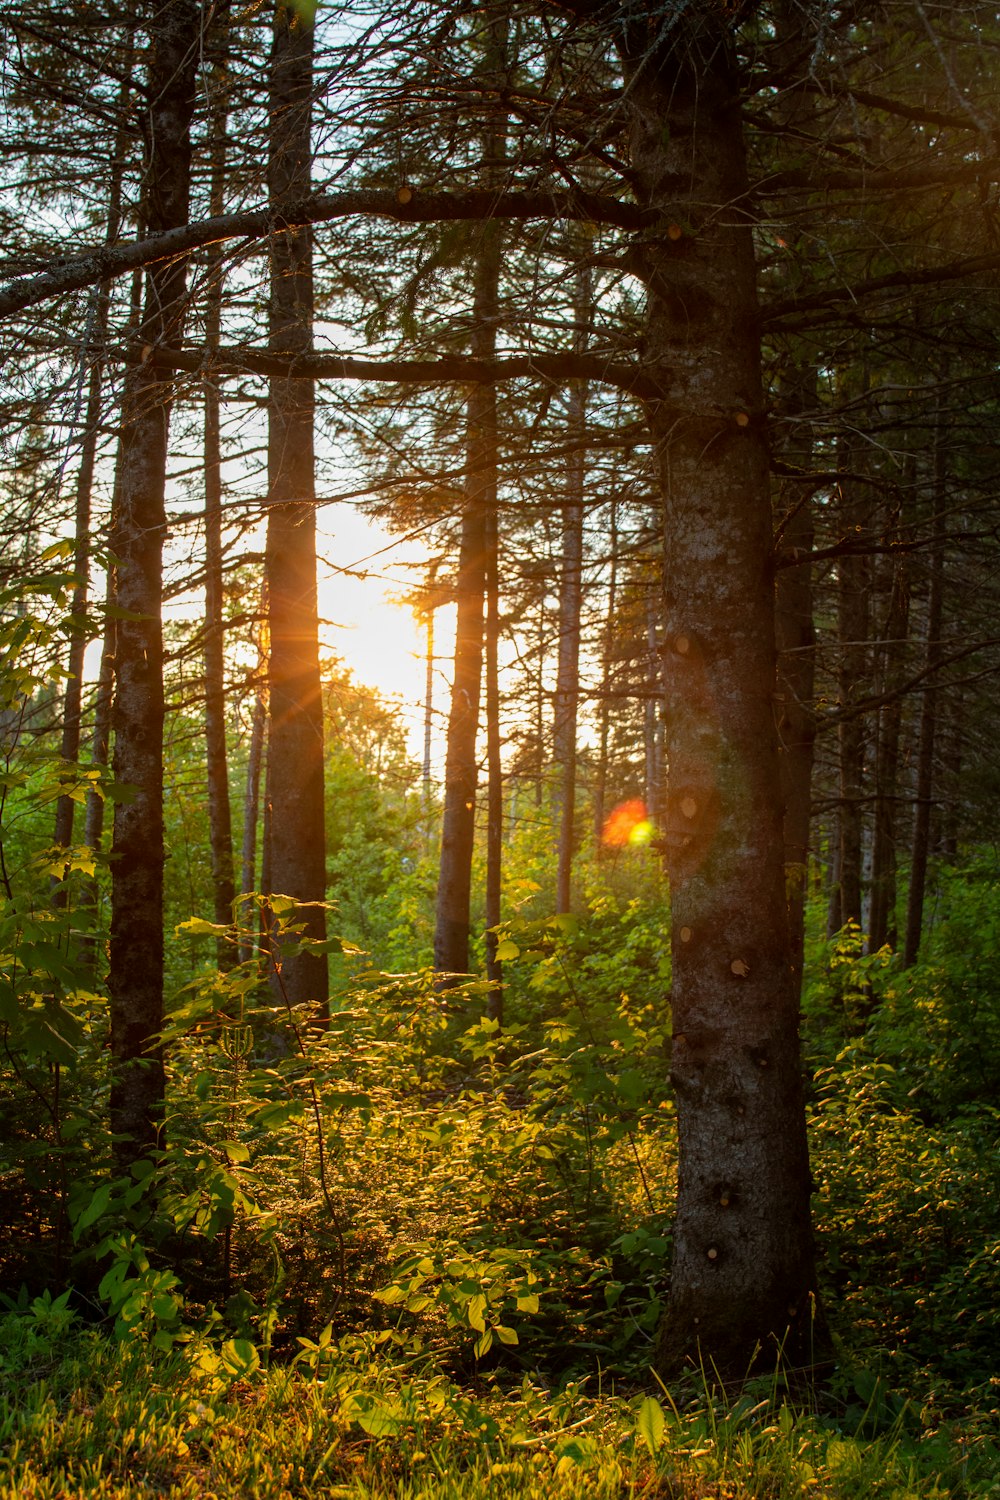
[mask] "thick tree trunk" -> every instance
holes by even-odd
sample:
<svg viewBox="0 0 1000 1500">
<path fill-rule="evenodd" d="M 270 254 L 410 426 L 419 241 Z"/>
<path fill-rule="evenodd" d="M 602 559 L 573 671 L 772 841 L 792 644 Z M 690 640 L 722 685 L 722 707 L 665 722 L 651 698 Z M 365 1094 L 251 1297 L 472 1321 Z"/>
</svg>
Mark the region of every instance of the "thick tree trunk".
<svg viewBox="0 0 1000 1500">
<path fill-rule="evenodd" d="M 216 959 L 223 970 L 235 961 L 235 883 L 226 730 L 222 555 L 222 496 L 220 399 L 217 378 L 209 373 L 204 388 L 205 555 L 206 578 L 204 656 L 206 765 L 214 922 L 227 930 L 230 940 L 219 938 Z M 211 178 L 209 213 L 216 216 L 223 212 L 226 169 L 227 87 L 224 77 L 226 58 L 224 52 L 213 88 L 210 113 Z M 223 275 L 222 254 L 217 246 L 208 251 L 208 276 L 205 339 L 209 359 L 220 343 Z"/>
<path fill-rule="evenodd" d="M 295 925 L 304 928 L 300 936 L 321 943 L 325 940 L 326 875 L 322 696 L 319 663 L 313 432 L 314 394 L 313 381 L 275 378 L 269 383 L 268 520 L 265 563 L 270 626 L 268 772 L 270 893 L 291 898 L 296 904 Z M 274 210 L 306 196 L 310 190 L 313 30 L 303 7 L 277 0 L 270 82 L 269 198 Z M 269 348 L 293 357 L 312 351 L 313 289 L 310 229 L 305 228 L 272 236 Z M 272 939 L 272 980 L 277 1000 L 308 1007 L 319 1024 L 328 1017 L 328 967 L 325 952 L 296 952 L 298 936 L 283 945 L 276 932 Z"/>
<path fill-rule="evenodd" d="M 673 905 L 673 1078 L 677 1099 L 680 1163 L 670 1293 L 655 1355 L 662 1372 L 700 1356 L 724 1375 L 743 1375 L 758 1353 L 772 1360 L 780 1343 L 791 1362 L 810 1357 L 815 1278 L 809 1205 L 810 1185 L 799 1055 L 797 997 L 789 958 L 780 779 L 774 719 L 775 655 L 769 466 L 764 423 L 755 272 L 737 79 L 722 7 L 687 9 L 674 21 L 651 6 L 626 34 L 624 52 L 631 111 L 631 161 L 643 200 L 660 211 L 662 227 L 642 247 L 648 299 L 647 368 L 664 393 L 649 409 L 665 506 L 665 653 L 669 777 L 665 835 Z"/>
<path fill-rule="evenodd" d="M 123 396 L 120 489 L 110 545 L 118 559 L 114 726 L 114 771 L 116 782 L 134 787 L 134 799 L 116 804 L 112 856 L 112 906 L 109 977 L 112 1067 L 109 1117 L 119 1165 L 125 1166 L 156 1145 L 160 1137 L 164 1091 L 163 1055 L 158 1038 L 163 1025 L 163 805 L 162 552 L 165 533 L 164 499 L 171 387 L 150 359 L 129 367 Z M 189 0 L 172 0 L 154 12 L 149 31 L 143 218 L 148 234 L 187 223 L 191 161 L 190 128 L 199 55 L 199 9 Z M 185 299 L 185 262 L 173 260 L 148 272 L 139 343 L 144 349 L 179 342 Z"/>
</svg>

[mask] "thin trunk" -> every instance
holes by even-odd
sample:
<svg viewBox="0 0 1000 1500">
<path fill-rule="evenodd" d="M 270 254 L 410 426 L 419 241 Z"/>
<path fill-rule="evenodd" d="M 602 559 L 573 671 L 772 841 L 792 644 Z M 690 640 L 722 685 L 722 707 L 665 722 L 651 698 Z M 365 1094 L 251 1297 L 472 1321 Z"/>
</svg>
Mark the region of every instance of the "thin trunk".
<svg viewBox="0 0 1000 1500">
<path fill-rule="evenodd" d="M 775 615 L 778 662 L 778 724 L 784 817 L 785 879 L 794 983 L 800 991 L 804 961 L 806 891 L 810 851 L 812 786 L 816 729 L 814 706 L 816 664 L 812 565 L 809 560 L 814 544 L 813 491 L 789 480 L 781 484 L 777 494 L 781 552 L 785 563 L 776 580 Z M 808 418 L 817 408 L 817 373 L 811 351 L 807 357 L 792 355 L 778 383 L 778 412 L 785 421 L 781 453 L 786 462 L 808 474 L 813 462 L 813 432 Z M 776 0 L 774 18 L 777 66 L 786 67 L 816 46 L 817 15 L 794 0 Z M 815 257 L 814 239 L 794 223 L 783 227 L 786 245 L 795 246 L 783 259 L 778 273 L 786 296 L 796 294 Z M 791 85 L 776 100 L 778 120 L 793 134 L 813 129 L 817 98 L 808 87 Z"/>
<path fill-rule="evenodd" d="M 270 894 L 293 900 L 292 918 L 304 930 L 283 946 L 277 924 L 272 933 L 272 985 L 277 1002 L 307 1007 L 318 1025 L 328 1020 L 328 966 L 325 951 L 296 951 L 300 937 L 322 945 L 325 939 L 325 827 L 322 705 L 318 632 L 314 452 L 314 383 L 309 379 L 273 378 L 269 386 L 267 577 L 270 639 L 268 769 Z M 277 0 L 270 78 L 269 200 L 276 212 L 309 194 L 311 178 L 311 118 L 314 33 L 304 7 Z M 269 348 L 292 358 L 312 352 L 313 296 L 311 230 L 302 228 L 273 235 L 271 245 Z"/>
<path fill-rule="evenodd" d="M 575 446 L 567 465 L 565 500 L 562 507 L 562 549 L 560 581 L 557 672 L 553 725 L 553 756 L 558 776 L 554 811 L 559 831 L 555 910 L 567 914 L 571 908 L 572 861 L 575 853 L 577 732 L 579 704 L 579 670 L 583 576 L 586 456 L 585 441 L 588 388 L 585 382 L 574 382 L 570 390 L 566 438 Z M 588 345 L 587 329 L 592 315 L 592 281 L 589 265 L 584 264 L 577 274 L 573 320 L 578 330 L 573 346 L 582 353 Z"/>
<path fill-rule="evenodd" d="M 664 393 L 648 407 L 666 514 L 664 576 L 669 785 L 664 833 L 672 895 L 672 1074 L 676 1092 L 680 1155 L 670 1294 L 655 1353 L 664 1373 L 692 1358 L 724 1376 L 743 1376 L 757 1357 L 772 1358 L 779 1343 L 791 1364 L 811 1356 L 815 1281 L 809 1204 L 810 1184 L 798 1038 L 798 999 L 792 977 L 785 896 L 781 793 L 774 715 L 775 663 L 771 507 L 751 222 L 742 213 L 718 207 L 748 203 L 739 88 L 728 21 L 722 7 L 685 8 L 653 34 L 646 10 L 623 23 L 631 157 L 641 201 L 661 214 L 661 227 L 644 245 L 642 271 L 648 292 L 647 368 Z"/>
<path fill-rule="evenodd" d="M 228 934 L 217 942 L 217 962 L 223 970 L 235 961 L 235 905 L 236 895 L 226 732 L 222 554 L 222 496 L 220 400 L 218 378 L 210 373 L 204 383 L 205 563 L 205 725 L 207 786 L 214 920 Z M 209 128 L 211 163 L 209 214 L 215 216 L 223 212 L 226 175 L 226 140 L 228 111 L 227 84 L 224 76 L 228 61 L 223 51 L 210 104 Z M 219 347 L 221 335 L 223 264 L 221 248 L 213 245 L 208 252 L 205 342 L 209 362 Z"/>
<path fill-rule="evenodd" d="M 467 475 L 456 592 L 457 610 L 454 669 L 447 737 L 442 833 L 434 948 L 434 967 L 439 974 L 464 974 L 469 971 L 470 903 L 478 769 L 476 752 L 482 668 L 488 510 L 495 505 L 495 470 L 489 466 L 490 453 L 495 454 L 495 402 L 492 387 L 474 389 L 468 400 Z M 492 355 L 495 324 L 484 325 L 479 312 L 495 294 L 499 265 L 499 237 L 494 224 L 486 227 L 477 263 L 476 316 L 473 350 L 480 358 Z M 482 347 L 489 340 L 489 353 Z"/>
<path fill-rule="evenodd" d="M 648 818 L 658 823 L 662 810 L 662 797 L 664 781 L 664 726 L 661 687 L 662 679 L 657 625 L 660 608 L 660 589 L 651 589 L 646 592 L 646 655 L 645 694 L 643 707 L 644 775 L 644 799 Z"/>
<path fill-rule="evenodd" d="M 160 1140 L 164 1091 L 163 1053 L 159 1037 L 163 1024 L 163 731 L 162 556 L 165 533 L 165 488 L 171 384 L 150 359 L 128 367 L 123 395 L 120 492 L 110 545 L 118 560 L 114 775 L 135 790 L 131 801 L 116 803 L 112 857 L 112 906 L 109 979 L 112 1064 L 110 1122 L 120 1168 L 142 1156 Z M 154 13 L 149 29 L 143 219 L 146 232 L 153 234 L 188 223 L 191 166 L 190 128 L 199 55 L 199 12 L 192 0 L 172 0 Z M 186 263 L 175 259 L 148 271 L 139 345 L 143 348 L 180 341 L 185 301 Z"/>
<path fill-rule="evenodd" d="M 499 530 L 496 503 L 487 512 L 486 543 L 486 605 L 484 662 L 485 679 L 487 752 L 487 829 L 485 910 L 488 993 L 486 1012 L 488 1017 L 502 1024 L 504 999 L 502 965 L 497 956 L 498 938 L 495 930 L 501 919 L 502 852 L 503 844 L 503 787 L 501 755 L 500 708 L 498 651 L 499 644 Z"/>
<path fill-rule="evenodd" d="M 104 364 L 96 357 L 91 365 L 75 496 L 74 553 L 73 569 L 77 579 L 70 611 L 76 624 L 70 638 L 64 699 L 60 753 L 64 762 L 75 764 L 79 757 L 82 727 L 82 697 L 84 662 L 88 641 L 85 623 L 89 600 L 91 549 L 91 500 L 100 426 Z M 115 134 L 108 192 L 108 208 L 105 242 L 109 247 L 117 241 L 122 227 L 122 183 L 130 134 L 120 122 Z M 102 347 L 106 341 L 111 289 L 104 283 L 93 288 L 89 300 L 84 346 Z M 76 802 L 69 795 L 58 798 L 53 843 L 67 849 L 73 841 Z M 126 119 L 132 84 L 128 78 L 120 86 L 116 109 L 121 123 Z M 57 902 L 65 898 L 65 886 L 60 886 L 56 891 Z"/>
<path fill-rule="evenodd" d="M 255 911 L 251 897 L 256 888 L 256 856 L 260 803 L 260 786 L 267 721 L 267 704 L 263 691 L 258 690 L 254 700 L 244 793 L 239 912 L 239 959 L 242 964 L 253 958 Z"/>
<path fill-rule="evenodd" d="M 960 837 L 962 800 L 961 784 L 964 738 L 965 699 L 960 689 L 955 688 L 949 705 L 950 711 L 947 718 L 943 760 L 946 777 L 946 796 L 941 851 L 942 858 L 949 863 L 957 861 Z"/>
<path fill-rule="evenodd" d="M 612 669 L 615 620 L 617 605 L 618 531 L 618 515 L 617 502 L 612 498 L 609 519 L 609 573 L 607 597 L 607 613 L 602 645 L 601 694 L 599 713 L 599 738 L 597 768 L 594 793 L 594 834 L 596 846 L 600 847 L 605 818 L 609 755 Z"/>
<path fill-rule="evenodd" d="M 109 565 L 106 583 L 104 630 L 98 677 L 94 700 L 94 717 L 91 741 L 91 764 L 95 767 L 107 767 L 109 757 L 113 693 L 116 626 L 112 613 L 116 595 L 116 570 Z M 105 800 L 96 790 L 87 793 L 85 819 L 84 842 L 91 849 L 100 851 L 103 839 Z"/>
<path fill-rule="evenodd" d="M 933 548 L 927 607 L 925 662 L 931 673 L 922 692 L 917 755 L 916 794 L 903 960 L 904 969 L 917 963 L 922 935 L 924 902 L 930 849 L 930 837 L 934 790 L 934 762 L 939 690 L 933 670 L 941 658 L 941 634 L 945 580 L 944 516 L 944 464 L 942 434 L 939 427 L 935 434 L 935 452 Z"/>
<path fill-rule="evenodd" d="M 788 565 L 779 571 L 776 588 L 776 639 L 778 651 L 778 724 L 784 812 L 785 875 L 792 962 L 796 985 L 801 986 L 804 957 L 805 906 L 811 831 L 811 786 L 816 730 L 814 712 L 815 646 L 812 569 L 808 559 L 813 547 L 814 531 L 811 496 L 801 494 L 801 486 L 783 485 L 778 498 L 783 520 L 781 550 Z M 801 417 L 815 406 L 815 374 L 811 368 L 793 370 L 784 390 L 783 412 L 790 417 Z M 783 446 L 785 458 L 807 469 L 811 460 L 812 438 L 806 433 Z"/>
<path fill-rule="evenodd" d="M 422 778 L 422 798 L 425 829 L 425 839 L 428 845 L 431 837 L 431 815 L 432 785 L 431 780 L 434 689 L 434 608 L 428 607 L 425 623 L 426 635 L 424 727 Z"/>
<path fill-rule="evenodd" d="M 862 925 L 862 865 L 863 831 L 862 800 L 864 790 L 865 722 L 860 714 L 841 719 L 838 732 L 839 778 L 837 885 L 838 928 L 831 925 L 831 935 L 849 923 Z M 846 554 L 838 561 L 837 617 L 838 621 L 838 702 L 841 710 L 848 709 L 854 699 L 870 689 L 869 616 L 870 561 L 863 555 Z M 841 487 L 840 528 L 842 536 L 850 537 L 860 523 L 861 502 L 848 494 L 846 486 Z M 845 453 L 842 460 L 848 468 L 860 460 L 856 454 Z"/>
<path fill-rule="evenodd" d="M 871 887 L 871 909 L 868 930 L 868 952 L 878 952 L 885 944 L 896 945 L 896 853 L 902 699 L 898 690 L 904 674 L 909 611 L 909 599 L 906 557 L 890 562 L 892 573 L 889 602 L 884 628 L 883 667 L 880 691 L 895 694 L 879 713 Z"/>
<path fill-rule="evenodd" d="M 466 474 L 458 577 L 455 657 L 447 741 L 441 847 L 434 941 L 434 968 L 442 976 L 469 972 L 470 905 L 478 767 L 476 754 L 484 642 L 484 600 L 497 538 L 497 412 L 494 386 L 474 386 L 467 403 Z M 502 229 L 497 221 L 487 221 L 480 230 L 475 262 L 471 354 L 487 361 L 495 356 L 499 311 L 499 284 L 502 253 Z M 485 74 L 490 82 L 505 74 L 507 23 L 502 16 L 487 25 Z M 491 118 L 483 135 L 484 184 L 497 180 L 505 149 L 505 123 Z M 493 906 L 499 903 L 499 864 L 494 866 Z M 497 749 L 495 775 L 499 780 L 499 753 Z M 501 837 L 497 820 L 494 837 Z"/>
</svg>

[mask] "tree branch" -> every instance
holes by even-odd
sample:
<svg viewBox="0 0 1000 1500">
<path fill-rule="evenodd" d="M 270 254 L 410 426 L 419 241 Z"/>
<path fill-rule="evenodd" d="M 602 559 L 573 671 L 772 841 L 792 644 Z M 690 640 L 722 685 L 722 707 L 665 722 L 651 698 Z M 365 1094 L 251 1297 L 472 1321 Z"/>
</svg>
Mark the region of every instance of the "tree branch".
<svg viewBox="0 0 1000 1500">
<path fill-rule="evenodd" d="M 206 351 L 158 348 L 145 350 L 142 356 L 124 356 L 128 359 L 149 358 L 157 367 L 199 374 L 254 374 L 270 378 L 363 380 L 394 383 L 437 384 L 445 382 L 492 384 L 524 377 L 563 383 L 572 380 L 592 380 L 624 390 L 641 399 L 662 398 L 662 388 L 637 366 L 615 363 L 602 355 L 567 352 L 521 354 L 489 360 L 457 355 L 443 355 L 432 358 L 375 360 L 329 353 L 287 357 L 275 352 L 246 349 L 221 349 L 208 356 Z"/>
<path fill-rule="evenodd" d="M 314 224 L 355 216 L 381 217 L 405 224 L 468 220 L 557 218 L 610 225 L 635 231 L 656 222 L 657 213 L 608 196 L 578 190 L 565 193 L 474 190 L 458 194 L 407 189 L 408 201 L 401 203 L 397 194 L 388 190 L 359 190 L 330 195 L 313 195 L 277 214 L 270 207 L 220 216 L 113 247 L 96 246 L 74 257 L 57 261 L 33 274 L 19 277 L 0 289 L 0 317 L 20 312 L 51 298 L 121 276 L 137 268 L 186 255 L 196 249 L 233 239 L 255 240 Z"/>
</svg>

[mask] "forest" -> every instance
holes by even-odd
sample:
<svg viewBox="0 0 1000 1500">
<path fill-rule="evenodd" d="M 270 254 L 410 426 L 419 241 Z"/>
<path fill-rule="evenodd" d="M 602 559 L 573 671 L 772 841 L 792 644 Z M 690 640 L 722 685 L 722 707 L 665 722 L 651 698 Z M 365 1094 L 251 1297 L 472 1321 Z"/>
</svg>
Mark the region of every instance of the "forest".
<svg viewBox="0 0 1000 1500">
<path fill-rule="evenodd" d="M 1000 10 L 968 0 L 134 0 L 40 0 L 1 16 L 0 316 L 0 1498 L 578 1496 L 659 1500 L 1000 1500 L 1000 760 L 993 737 L 1000 719 Z M 404 698 L 353 669 L 336 630 L 348 584 L 374 587 L 402 546 L 397 621 L 423 642 Z M 366 559 L 343 540 L 348 516 L 373 539 Z"/>
</svg>

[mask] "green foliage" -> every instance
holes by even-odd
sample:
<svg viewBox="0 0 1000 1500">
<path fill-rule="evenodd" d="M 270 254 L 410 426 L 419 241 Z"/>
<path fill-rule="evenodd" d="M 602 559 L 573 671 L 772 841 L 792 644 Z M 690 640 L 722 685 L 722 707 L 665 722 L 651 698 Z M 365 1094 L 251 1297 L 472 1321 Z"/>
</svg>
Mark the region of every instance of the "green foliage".
<svg viewBox="0 0 1000 1500">
<path fill-rule="evenodd" d="M 28 1307 L 0 1318 L 0 1496 L 52 1500 L 58 1495 L 83 1500 L 156 1492 L 188 1500 L 210 1493 L 224 1500 L 242 1495 L 376 1497 L 503 1497 L 543 1500 L 554 1494 L 602 1499 L 646 1494 L 787 1500 L 812 1492 L 836 1500 L 938 1500 L 996 1496 L 996 1448 L 987 1441 L 929 1425 L 916 1415 L 874 1438 L 859 1432 L 843 1417 L 794 1408 L 779 1387 L 752 1386 L 728 1396 L 706 1383 L 673 1394 L 587 1392 L 575 1381 L 553 1390 L 533 1375 L 464 1389 L 436 1371 L 374 1353 L 359 1340 L 325 1341 L 323 1364 L 309 1373 L 260 1367 L 247 1344 L 234 1338 L 213 1349 L 194 1342 L 165 1356 L 141 1344 L 114 1343 L 75 1323 L 44 1326 L 56 1309 Z"/>
</svg>

